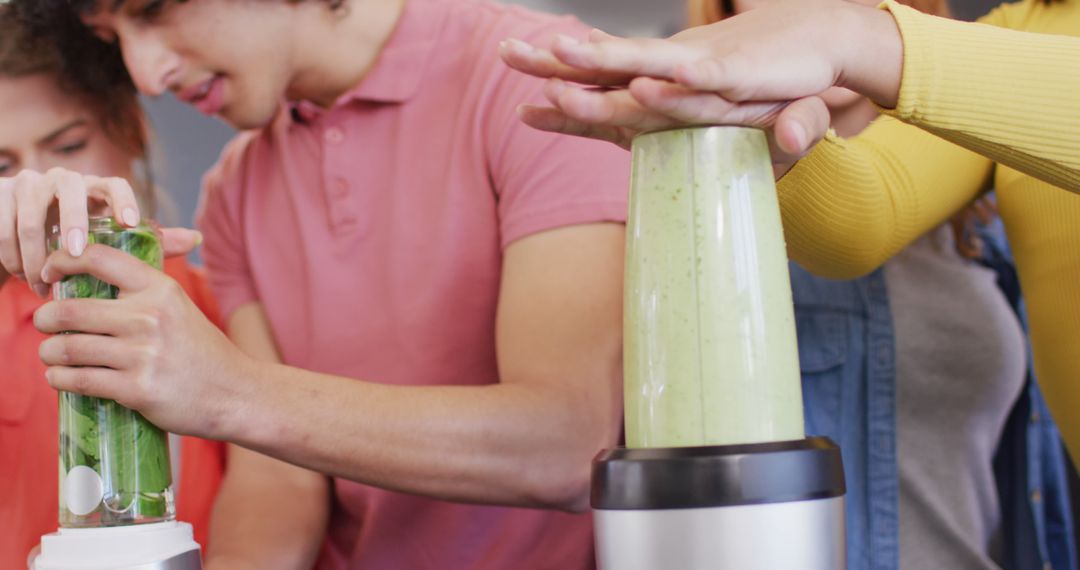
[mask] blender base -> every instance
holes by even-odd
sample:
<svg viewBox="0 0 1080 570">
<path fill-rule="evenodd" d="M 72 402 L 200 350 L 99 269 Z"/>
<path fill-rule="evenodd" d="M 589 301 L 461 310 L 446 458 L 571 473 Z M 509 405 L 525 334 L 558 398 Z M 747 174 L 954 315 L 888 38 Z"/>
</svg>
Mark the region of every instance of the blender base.
<svg viewBox="0 0 1080 570">
<path fill-rule="evenodd" d="M 846 489 L 840 449 L 826 438 L 811 438 L 805 440 L 720 446 L 637 449 L 618 448 L 601 453 L 593 463 L 592 497 L 597 559 L 600 570 L 842 570 L 846 567 L 845 500 Z"/>
<path fill-rule="evenodd" d="M 600 568 L 624 570 L 654 570 L 664 568 L 687 570 L 834 570 L 845 568 L 844 535 L 844 497 L 780 503 L 704 508 L 637 511 L 621 510 L 594 510 L 598 563 Z"/>
<path fill-rule="evenodd" d="M 202 570 L 200 546 L 194 540 L 190 524 L 178 522 L 167 522 L 116 527 L 77 529 L 63 528 L 56 532 L 42 537 L 41 553 L 34 562 L 33 570 Z"/>
</svg>

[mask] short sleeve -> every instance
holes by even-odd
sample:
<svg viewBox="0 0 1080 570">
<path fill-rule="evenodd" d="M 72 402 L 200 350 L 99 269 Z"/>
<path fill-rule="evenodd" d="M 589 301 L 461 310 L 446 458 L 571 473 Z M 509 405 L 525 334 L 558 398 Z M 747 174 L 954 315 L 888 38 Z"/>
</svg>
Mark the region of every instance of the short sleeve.
<svg viewBox="0 0 1080 570">
<path fill-rule="evenodd" d="M 196 225 L 203 234 L 202 256 L 206 266 L 210 288 L 217 300 L 222 320 L 226 322 L 236 308 L 258 298 L 251 272 L 243 230 L 242 207 L 244 168 L 243 154 L 249 140 L 248 135 L 241 135 L 226 147 L 218 164 L 206 174 L 203 180 L 203 192 L 196 216 Z"/>
<path fill-rule="evenodd" d="M 524 103 L 544 104 L 543 81 L 511 70 L 493 57 L 494 88 L 488 91 L 479 108 L 488 109 L 484 135 L 491 179 L 497 196 L 502 248 L 529 234 L 563 226 L 601 222 L 624 223 L 626 218 L 630 167 L 630 156 L 628 152 L 610 143 L 537 131 L 520 122 L 515 108 Z M 543 45 L 559 33 L 583 38 L 589 29 L 571 18 L 563 18 L 540 29 L 518 31 L 512 36 Z M 497 53 L 496 44 L 510 35 L 493 38 L 491 54 Z"/>
</svg>

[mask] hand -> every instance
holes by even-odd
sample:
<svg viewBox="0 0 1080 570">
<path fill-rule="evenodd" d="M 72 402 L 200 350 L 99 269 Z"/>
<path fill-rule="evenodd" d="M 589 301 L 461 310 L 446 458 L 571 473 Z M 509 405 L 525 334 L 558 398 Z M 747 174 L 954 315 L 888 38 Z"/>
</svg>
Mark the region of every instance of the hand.
<svg viewBox="0 0 1080 570">
<path fill-rule="evenodd" d="M 807 97 L 791 103 L 769 103 L 733 104 L 714 94 L 694 92 L 673 83 L 647 78 L 633 79 L 628 90 L 599 91 L 575 86 L 553 77 L 545 87 L 545 94 L 553 107 L 522 106 L 519 112 L 523 122 L 537 129 L 604 140 L 629 149 L 633 138 L 642 132 L 696 125 L 727 124 L 735 123 L 764 129 L 768 136 L 773 163 L 782 173 L 824 136 L 830 121 L 829 110 L 818 96 Z"/>
<path fill-rule="evenodd" d="M 27 566 L 28 570 L 34 570 L 35 564 L 37 558 L 40 554 L 40 545 L 35 545 L 28 554 L 27 559 Z"/>
<path fill-rule="evenodd" d="M 134 257 L 113 248 L 91 244 L 79 258 L 66 251 L 53 252 L 42 271 L 45 282 L 54 283 L 68 275 L 89 274 L 120 289 L 116 300 L 72 299 L 46 303 L 35 314 L 35 325 L 40 331 L 53 335 L 40 346 L 40 356 L 47 367 L 46 378 L 54 389 L 111 399 L 142 413 L 149 421 L 168 431 L 214 439 L 222 437 L 222 425 L 235 416 L 237 409 L 233 406 L 243 366 L 248 360 L 194 305 L 175 281 Z M 74 334 L 56 334 L 67 331 L 82 331 Z"/>
<path fill-rule="evenodd" d="M 73 256 L 81 255 L 87 244 L 88 219 L 90 212 L 111 211 L 117 222 L 124 226 L 133 227 L 138 223 L 140 214 L 134 193 L 128 183 L 122 179 L 85 176 L 57 167 L 43 174 L 25 169 L 13 178 L 0 178 L 0 265 L 7 274 L 26 280 L 37 294 L 43 298 L 48 295 L 48 286 L 41 280 L 40 272 L 46 260 L 49 218 L 51 209 L 57 208 L 63 245 Z"/>
<path fill-rule="evenodd" d="M 976 200 L 969 206 L 949 220 L 953 233 L 956 251 L 963 258 L 975 260 L 982 258 L 984 243 L 977 231 L 977 225 L 985 226 L 991 223 L 998 215 L 997 203 L 989 196 L 982 196 Z"/>
<path fill-rule="evenodd" d="M 760 126 L 762 103 L 797 101 L 817 95 L 834 84 L 848 87 L 887 105 L 894 104 L 899 85 L 902 47 L 897 28 L 889 13 L 838 0 L 772 3 L 709 26 L 690 29 L 667 40 L 618 38 L 594 32 L 586 43 L 559 37 L 549 52 L 512 39 L 501 46 L 502 56 L 511 67 L 534 75 L 602 86 L 629 86 L 630 93 L 641 106 L 671 119 L 665 127 L 693 125 L 708 122 Z M 789 134 L 794 147 L 820 138 L 820 132 L 800 132 L 819 123 L 814 102 L 775 117 L 777 141 L 786 148 Z M 523 110 L 526 120 L 546 121 L 550 127 L 562 118 L 549 112 L 541 119 L 536 111 Z M 603 121 L 585 121 L 590 136 Z M 667 83 L 648 82 L 636 87 L 641 78 L 660 79 Z M 571 109 L 555 108 L 576 122 Z M 740 110 L 740 106 L 760 106 L 756 111 Z M 580 123 L 567 128 L 582 131 Z M 789 120 L 798 123 L 788 132 Z"/>
</svg>

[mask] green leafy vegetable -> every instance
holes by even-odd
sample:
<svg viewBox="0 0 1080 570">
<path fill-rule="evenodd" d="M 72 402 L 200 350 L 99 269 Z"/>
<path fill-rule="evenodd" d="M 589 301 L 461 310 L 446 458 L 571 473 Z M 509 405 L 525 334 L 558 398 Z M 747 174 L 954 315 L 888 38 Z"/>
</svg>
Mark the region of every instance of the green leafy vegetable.
<svg viewBox="0 0 1080 570">
<path fill-rule="evenodd" d="M 60 438 L 61 469 L 66 473 L 76 466 L 82 465 L 92 469 L 102 477 L 104 497 L 98 509 L 86 516 L 79 516 L 62 509 L 61 526 L 107 526 L 156 521 L 171 516 L 171 473 L 167 435 L 136 412 L 111 401 L 63 392 L 60 398 L 61 431 Z M 87 242 L 111 246 L 131 254 L 160 269 L 162 262 L 162 249 L 156 234 L 151 227 L 144 225 L 131 229 L 121 227 L 110 220 L 92 219 Z M 88 275 L 76 275 L 65 278 L 57 288 L 56 295 L 59 299 L 74 298 L 115 299 L 119 293 L 116 287 Z"/>
</svg>

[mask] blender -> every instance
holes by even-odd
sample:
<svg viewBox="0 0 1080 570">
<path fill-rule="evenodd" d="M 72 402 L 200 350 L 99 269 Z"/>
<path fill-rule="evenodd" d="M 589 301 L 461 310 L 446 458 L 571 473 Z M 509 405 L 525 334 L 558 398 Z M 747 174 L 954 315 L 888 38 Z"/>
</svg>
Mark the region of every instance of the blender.
<svg viewBox="0 0 1080 570">
<path fill-rule="evenodd" d="M 826 438 L 805 437 L 792 297 L 778 203 L 766 139 L 761 130 L 738 127 L 705 127 L 640 134 L 634 141 L 624 296 L 625 447 L 602 452 L 593 463 L 592 497 L 599 568 L 606 570 L 705 569 L 762 570 L 841 570 L 845 569 L 844 482 L 840 449 Z"/>
<path fill-rule="evenodd" d="M 192 526 L 176 521 L 168 435 L 136 412 L 111 401 L 61 391 L 59 395 L 59 467 L 59 531 L 42 537 L 40 553 L 32 564 L 35 570 L 196 570 L 201 568 L 200 546 L 193 540 Z M 91 218 L 86 242 L 103 244 L 123 250 L 160 269 L 163 262 L 159 236 L 153 227 L 145 222 L 134 228 L 123 228 L 109 218 Z M 115 299 L 119 290 L 88 275 L 73 275 L 56 284 L 53 291 L 56 299 L 81 298 Z M 54 227 L 49 247 L 55 250 L 60 246 L 59 229 Z"/>
</svg>

